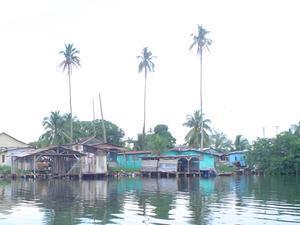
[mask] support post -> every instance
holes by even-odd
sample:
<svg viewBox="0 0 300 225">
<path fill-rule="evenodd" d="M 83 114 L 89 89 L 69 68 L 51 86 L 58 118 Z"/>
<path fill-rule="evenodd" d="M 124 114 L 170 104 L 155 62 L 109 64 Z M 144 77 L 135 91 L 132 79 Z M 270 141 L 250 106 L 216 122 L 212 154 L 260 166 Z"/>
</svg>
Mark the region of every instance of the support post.
<svg viewBox="0 0 300 225">
<path fill-rule="evenodd" d="M 34 155 L 33 164 L 33 177 L 35 180 L 36 176 L 36 155 Z"/>
</svg>

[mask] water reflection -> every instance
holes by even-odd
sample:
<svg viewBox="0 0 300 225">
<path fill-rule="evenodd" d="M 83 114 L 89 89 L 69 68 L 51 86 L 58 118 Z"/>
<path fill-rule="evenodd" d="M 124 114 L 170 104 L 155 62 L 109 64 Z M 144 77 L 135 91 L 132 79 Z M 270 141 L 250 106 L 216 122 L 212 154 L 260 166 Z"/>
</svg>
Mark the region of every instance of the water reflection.
<svg viewBox="0 0 300 225">
<path fill-rule="evenodd" d="M 300 186 L 299 179 L 292 177 L 219 177 L 214 179 L 185 178 L 175 179 L 154 179 L 128 178 L 86 181 L 70 180 L 32 181 L 19 180 L 15 181 L 0 181 L 0 224 L 53 224 L 57 225 L 86 224 L 200 224 L 208 225 L 213 224 L 300 224 Z"/>
</svg>

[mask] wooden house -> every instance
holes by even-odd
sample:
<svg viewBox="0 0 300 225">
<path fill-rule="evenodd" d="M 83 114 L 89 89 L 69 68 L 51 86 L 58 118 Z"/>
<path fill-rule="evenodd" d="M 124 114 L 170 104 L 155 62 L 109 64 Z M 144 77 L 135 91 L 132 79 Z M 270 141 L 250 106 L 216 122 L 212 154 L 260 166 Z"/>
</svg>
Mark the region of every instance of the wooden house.
<svg viewBox="0 0 300 225">
<path fill-rule="evenodd" d="M 84 154 L 66 147 L 62 146 L 51 146 L 51 147 L 36 149 L 32 148 L 17 152 L 11 156 L 12 158 L 12 174 L 16 174 L 20 173 L 26 175 L 31 175 L 46 174 L 52 177 L 57 177 L 71 175 L 75 175 L 79 176 L 81 172 L 80 169 L 80 159 Z"/>
<path fill-rule="evenodd" d="M 4 132 L 3 132 L 1 133 L 0 134 L 0 165 L 4 165 L 11 166 L 11 159 L 10 155 L 14 152 L 19 150 L 16 149 L 19 149 L 30 148 L 31 146 L 11 136 Z"/>
<path fill-rule="evenodd" d="M 80 139 L 77 143 L 72 145 L 72 149 L 80 152 L 85 155 L 81 158 L 81 171 L 83 176 L 96 175 L 106 175 L 111 168 L 117 167 L 117 153 L 126 150 L 120 146 L 115 145 L 111 144 L 105 143 L 94 137 L 89 137 L 87 138 Z"/>
</svg>

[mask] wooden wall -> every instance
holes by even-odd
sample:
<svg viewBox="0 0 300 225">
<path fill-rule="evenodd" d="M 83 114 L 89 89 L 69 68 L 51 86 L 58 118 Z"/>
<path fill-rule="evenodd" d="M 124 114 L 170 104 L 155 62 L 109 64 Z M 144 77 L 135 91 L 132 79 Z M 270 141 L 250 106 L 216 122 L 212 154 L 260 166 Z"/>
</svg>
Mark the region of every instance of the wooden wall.
<svg viewBox="0 0 300 225">
<path fill-rule="evenodd" d="M 92 153 L 90 152 L 85 152 L 86 156 L 83 156 L 81 159 L 81 171 L 83 175 L 96 174 L 103 174 L 107 173 L 107 161 L 106 152 L 104 151 L 99 151 L 99 150 Z"/>
<path fill-rule="evenodd" d="M 159 164 L 158 171 L 161 172 L 177 172 L 178 166 L 178 159 L 161 159 L 159 160 Z"/>
<path fill-rule="evenodd" d="M 155 172 L 157 171 L 158 161 L 159 160 L 147 160 L 143 159 L 141 162 L 141 172 Z"/>
</svg>

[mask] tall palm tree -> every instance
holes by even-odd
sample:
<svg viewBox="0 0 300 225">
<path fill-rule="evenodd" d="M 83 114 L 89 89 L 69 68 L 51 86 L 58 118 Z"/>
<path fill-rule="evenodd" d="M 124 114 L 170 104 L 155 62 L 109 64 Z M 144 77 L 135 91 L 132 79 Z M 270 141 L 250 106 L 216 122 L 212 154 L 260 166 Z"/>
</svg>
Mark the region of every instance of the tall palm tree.
<svg viewBox="0 0 300 225">
<path fill-rule="evenodd" d="M 195 45 L 197 49 L 197 53 L 200 57 L 200 105 L 201 115 L 203 114 L 202 99 L 202 62 L 203 50 L 205 47 L 208 51 L 211 44 L 213 42 L 205 36 L 209 33 L 203 26 L 198 25 L 198 31 L 196 34 L 192 34 L 193 40 L 193 42 L 189 49 L 191 50 Z M 203 121 L 200 123 L 202 124 L 201 133 L 201 149 L 203 149 L 203 136 L 204 138 L 203 131 Z"/>
<path fill-rule="evenodd" d="M 48 145 L 58 145 L 65 144 L 69 138 L 66 134 L 65 127 L 66 129 L 66 124 L 65 115 L 61 115 L 59 111 L 53 111 L 55 112 L 51 112 L 50 116 L 43 119 L 43 126 L 46 131 L 41 137 L 40 139 L 46 141 L 44 142 Z"/>
<path fill-rule="evenodd" d="M 209 135 L 212 131 L 209 125 L 211 121 L 208 119 L 204 119 L 203 117 L 203 113 L 202 115 L 198 109 L 197 111 L 195 111 L 193 115 L 187 115 L 187 120 L 183 125 L 187 127 L 192 128 L 190 130 L 185 137 L 185 140 L 189 146 L 194 147 L 200 147 L 202 143 L 203 144 L 201 150 L 203 149 L 203 146 L 208 147 L 209 147 L 210 143 L 210 140 Z M 203 141 L 203 143 L 200 142 Z M 201 130 L 202 132 L 199 131 Z"/>
<path fill-rule="evenodd" d="M 61 51 L 58 53 L 63 54 L 64 58 L 62 62 L 60 63 L 60 67 L 61 67 L 63 71 L 67 71 L 67 73 L 69 81 L 69 97 L 70 111 L 70 115 L 71 117 L 72 119 L 72 107 L 71 82 L 71 77 L 74 66 L 76 68 L 81 66 L 80 59 L 78 55 L 80 52 L 79 50 L 74 47 L 73 48 L 73 44 L 65 44 L 65 48 L 64 51 Z M 71 119 L 70 122 L 70 135 L 71 143 L 73 140 L 73 126 L 72 122 L 73 120 Z"/>
<path fill-rule="evenodd" d="M 153 56 L 151 51 L 149 51 L 147 47 L 146 47 L 142 49 L 141 55 L 137 56 L 138 59 L 140 59 L 140 61 L 138 65 L 138 71 L 141 72 L 144 70 L 144 110 L 143 130 L 142 135 L 143 133 L 143 141 L 145 138 L 145 130 L 146 112 L 146 99 L 147 81 L 147 76 L 148 72 L 154 72 L 154 66 L 155 66 L 152 60 L 155 56 Z M 143 142 L 143 146 L 144 148 L 144 144 Z"/>
</svg>

